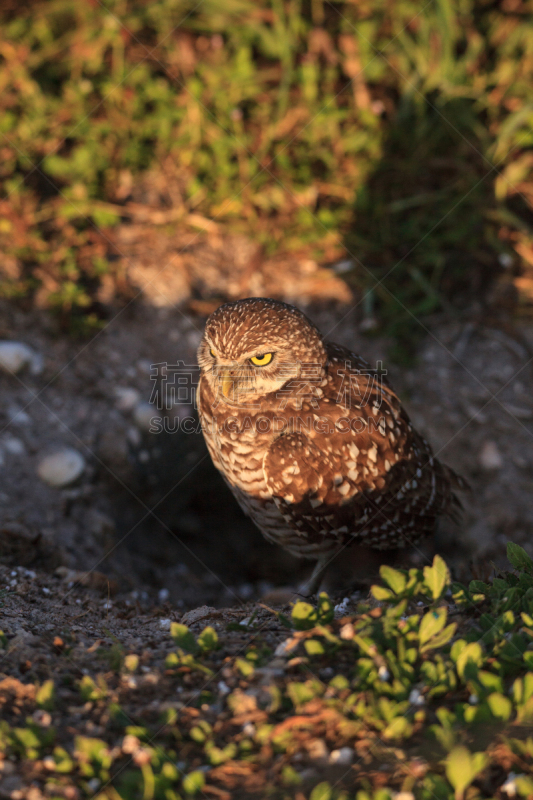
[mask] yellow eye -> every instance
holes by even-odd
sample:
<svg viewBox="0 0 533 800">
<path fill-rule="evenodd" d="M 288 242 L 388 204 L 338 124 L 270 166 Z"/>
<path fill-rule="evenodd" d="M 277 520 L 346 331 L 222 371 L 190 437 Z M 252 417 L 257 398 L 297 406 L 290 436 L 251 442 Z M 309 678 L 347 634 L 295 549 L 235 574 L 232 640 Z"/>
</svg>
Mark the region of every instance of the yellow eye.
<svg viewBox="0 0 533 800">
<path fill-rule="evenodd" d="M 212 349 L 209 350 L 211 351 L 209 351 L 212 358 L 216 358 L 216 355 Z"/>
<path fill-rule="evenodd" d="M 267 354 L 258 355 L 250 358 L 250 361 L 253 365 L 261 367 L 268 365 L 272 360 L 274 353 L 265 353 Z"/>
</svg>

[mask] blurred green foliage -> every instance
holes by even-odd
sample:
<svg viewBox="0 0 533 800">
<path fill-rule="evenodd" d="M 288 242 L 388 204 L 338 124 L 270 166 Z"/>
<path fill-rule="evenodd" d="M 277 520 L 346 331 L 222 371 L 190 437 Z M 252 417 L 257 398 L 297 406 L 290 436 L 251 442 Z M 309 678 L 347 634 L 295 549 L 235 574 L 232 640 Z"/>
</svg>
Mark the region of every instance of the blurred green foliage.
<svg viewBox="0 0 533 800">
<path fill-rule="evenodd" d="M 451 304 L 464 292 L 478 292 L 498 269 L 497 254 L 511 247 L 533 262 L 531 203 L 533 189 L 533 5 L 531 0 L 437 0 L 422 4 L 406 0 L 325 1 L 321 0 L 96 0 L 45 0 L 18 7 L 8 0 L 0 6 L 0 236 L 4 295 L 33 297 L 69 317 L 75 312 L 96 325 L 99 313 L 97 298 L 103 275 L 118 274 L 117 262 L 108 262 L 114 227 L 122 221 L 121 207 L 132 200 L 176 209 L 176 225 L 190 213 L 200 214 L 259 238 L 267 249 L 304 249 L 325 261 L 341 256 L 343 240 L 357 264 L 351 279 L 395 319 L 423 314 Z M 147 172 L 159 174 L 157 198 L 142 190 Z"/>
</svg>

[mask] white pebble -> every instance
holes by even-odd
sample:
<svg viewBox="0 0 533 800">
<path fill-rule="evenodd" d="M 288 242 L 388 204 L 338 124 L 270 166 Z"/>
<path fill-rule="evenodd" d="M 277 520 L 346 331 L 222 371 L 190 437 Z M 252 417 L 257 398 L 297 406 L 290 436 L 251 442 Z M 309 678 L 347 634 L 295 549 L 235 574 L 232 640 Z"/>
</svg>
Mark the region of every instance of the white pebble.
<svg viewBox="0 0 533 800">
<path fill-rule="evenodd" d="M 337 274 L 342 274 L 354 268 L 354 262 L 350 259 L 346 259 L 340 261 L 336 263 L 332 266 L 333 271 Z"/>
<path fill-rule="evenodd" d="M 160 620 L 160 628 L 164 630 L 170 630 L 171 624 L 171 620 L 167 618 L 165 618 Z"/>
<path fill-rule="evenodd" d="M 511 267 L 513 263 L 513 257 L 508 253 L 502 253 L 498 256 L 498 260 L 501 266 L 505 269 L 507 269 Z"/>
<path fill-rule="evenodd" d="M 30 424 L 32 420 L 30 416 L 26 411 L 19 407 L 15 406 L 10 406 L 7 411 L 7 415 L 9 420 L 11 424 L 16 425 L 26 425 Z"/>
<path fill-rule="evenodd" d="M 295 638 L 288 638 L 277 645 L 277 646 L 273 654 L 277 657 L 281 657 L 286 656 L 298 647 L 299 640 Z"/>
<path fill-rule="evenodd" d="M 42 590 L 43 594 L 48 595 L 50 594 L 50 589 L 46 587 L 42 587 Z"/>
<path fill-rule="evenodd" d="M 479 699 L 477 695 L 475 694 L 471 694 L 468 701 L 471 705 L 477 705 L 479 701 Z"/>
<path fill-rule="evenodd" d="M 23 455 L 25 452 L 25 447 L 23 442 L 19 438 L 13 437 L 9 437 L 3 440 L 3 446 L 7 452 L 13 455 Z"/>
<path fill-rule="evenodd" d="M 159 590 L 158 595 L 159 602 L 163 603 L 167 601 L 169 597 L 170 592 L 167 588 L 163 588 Z"/>
<path fill-rule="evenodd" d="M 424 705 L 425 701 L 424 698 L 419 690 L 415 688 L 410 693 L 409 698 L 409 702 L 413 705 Z"/>
<path fill-rule="evenodd" d="M 348 608 L 350 601 L 350 597 L 345 597 L 339 604 L 334 607 L 334 612 L 336 616 L 342 617 L 348 613 Z"/>
<path fill-rule="evenodd" d="M 224 681 L 220 681 L 217 685 L 219 692 L 224 695 L 229 693 L 230 689 Z"/>
<path fill-rule="evenodd" d="M 129 412 L 139 404 L 140 400 L 140 393 L 135 388 L 129 387 L 118 387 L 114 389 L 115 400 L 115 404 L 118 409 L 123 412 Z"/>
<path fill-rule="evenodd" d="M 57 488 L 65 487 L 76 481 L 81 475 L 85 468 L 85 461 L 82 455 L 77 451 L 71 448 L 65 448 L 60 451 L 45 457 L 39 464 L 37 470 L 39 477 L 50 486 Z"/>
<path fill-rule="evenodd" d="M 243 726 L 243 732 L 245 736 L 252 737 L 254 736 L 256 732 L 256 728 L 255 727 L 250 721 Z"/>
<path fill-rule="evenodd" d="M 143 431 L 149 431 L 151 425 L 151 421 L 154 416 L 157 416 L 157 409 L 149 403 L 144 402 L 138 404 L 133 411 L 133 419 L 138 428 Z"/>
<path fill-rule="evenodd" d="M 482 468 L 488 471 L 500 469 L 503 465 L 503 458 L 495 442 L 488 440 L 482 447 L 479 457 L 479 461 Z"/>
<path fill-rule="evenodd" d="M 347 623 L 340 629 L 340 635 L 341 639 L 346 640 L 350 640 L 354 638 L 355 632 L 354 627 L 352 623 Z"/>
<path fill-rule="evenodd" d="M 23 343 L 11 341 L 0 341 L 0 369 L 13 374 L 17 374 L 26 366 L 32 363 L 34 356 L 34 351 Z"/>
<path fill-rule="evenodd" d="M 515 797 L 517 793 L 516 778 L 523 776 L 519 775 L 513 772 L 510 772 L 505 782 L 501 786 L 500 788 L 503 793 L 507 794 L 508 797 Z"/>
<path fill-rule="evenodd" d="M 390 674 L 386 666 L 383 665 L 379 667 L 378 672 L 379 679 L 382 681 L 388 681 L 390 677 Z"/>
<path fill-rule="evenodd" d="M 353 760 L 354 756 L 354 751 L 349 747 L 344 747 L 337 750 L 333 750 L 330 754 L 329 759 L 329 764 L 337 764 L 343 766 L 347 766 L 351 764 Z"/>
</svg>

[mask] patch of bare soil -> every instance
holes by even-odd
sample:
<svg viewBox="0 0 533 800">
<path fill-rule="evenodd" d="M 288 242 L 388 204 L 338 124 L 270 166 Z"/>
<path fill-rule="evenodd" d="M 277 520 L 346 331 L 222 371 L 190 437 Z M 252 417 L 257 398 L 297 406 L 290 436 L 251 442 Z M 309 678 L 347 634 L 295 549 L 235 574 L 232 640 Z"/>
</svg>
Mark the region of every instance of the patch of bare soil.
<svg viewBox="0 0 533 800">
<path fill-rule="evenodd" d="M 154 307 L 138 300 L 118 312 L 101 332 L 85 343 L 59 336 L 49 320 L 3 305 L 0 339 L 22 342 L 33 350 L 38 368 L 25 367 L 16 376 L 0 371 L 0 472 L 0 557 L 5 565 L 99 571 L 117 583 L 121 591 L 160 592 L 180 610 L 205 605 L 226 607 L 262 597 L 277 586 L 295 584 L 310 568 L 267 542 L 239 509 L 209 460 L 201 434 L 195 429 L 149 433 L 150 420 L 161 411 L 149 404 L 154 387 L 154 364 L 180 364 L 193 371 L 205 317 L 187 307 Z M 436 547 L 460 574 L 472 559 L 481 565 L 502 558 L 508 539 L 529 547 L 533 520 L 532 487 L 533 378 L 531 369 L 532 327 L 497 327 L 469 321 L 436 322 L 421 348 L 415 366 L 404 368 L 386 362 L 386 343 L 361 334 L 359 308 L 321 305 L 316 301 L 306 309 L 328 337 L 385 364 L 417 427 L 428 437 L 439 457 L 464 475 L 474 488 L 461 527 L 444 526 L 435 543 L 428 542 L 424 552 L 409 553 L 410 560 L 422 559 Z M 59 488 L 44 481 L 39 472 L 44 458 L 66 446 L 78 452 L 85 462 L 82 474 L 72 483 Z M 347 551 L 330 572 L 328 588 L 336 594 L 376 572 L 380 559 Z M 194 399 L 189 386 L 168 420 L 174 425 L 176 416 L 194 418 Z M 202 246 L 212 257 L 217 251 L 212 244 Z M 232 295 L 221 277 L 220 291 Z"/>
<path fill-rule="evenodd" d="M 287 300 L 312 301 L 306 310 L 327 336 L 384 365 L 418 428 L 428 437 L 439 457 L 465 476 L 473 487 L 461 526 L 444 525 L 435 541 L 401 556 L 402 561 L 422 565 L 435 550 L 444 555 L 456 578 L 485 577 L 492 561 L 503 563 L 508 539 L 521 544 L 532 554 L 533 426 L 532 327 L 436 320 L 411 368 L 387 363 L 387 342 L 363 336 L 359 307 L 350 308 L 336 278 L 319 302 L 325 279 L 314 265 L 275 265 L 235 245 L 237 267 L 233 272 L 227 252 L 211 237 L 196 259 L 184 252 L 171 280 L 187 294 L 168 297 L 170 284 L 159 284 L 117 313 L 91 341 L 77 342 L 60 335 L 49 319 L 3 305 L 0 338 L 31 347 L 34 358 L 15 375 L 0 371 L 0 630 L 0 714 L 16 732 L 20 720 L 44 743 L 48 728 L 55 727 L 54 774 L 62 772 L 61 747 L 74 744 L 84 779 L 56 779 L 54 796 L 77 800 L 81 792 L 92 797 L 105 783 L 105 765 L 88 767 L 86 748 L 103 736 L 116 765 L 134 761 L 145 779 L 144 796 L 149 796 L 142 729 L 159 730 L 179 710 L 189 734 L 200 717 L 216 730 L 230 730 L 247 744 L 246 727 L 265 723 L 264 707 L 275 708 L 265 687 L 277 681 L 276 647 L 288 636 L 274 614 L 258 602 L 282 606 L 289 598 L 284 589 L 306 577 L 311 567 L 266 542 L 240 510 L 210 462 L 200 431 L 192 428 L 150 433 L 151 419 L 162 414 L 151 404 L 156 364 L 193 366 L 205 316 L 222 298 L 265 291 Z M 297 737 L 302 749 L 301 771 L 304 788 L 325 776 L 335 782 L 346 772 L 344 749 L 323 750 L 337 747 L 337 721 L 311 703 L 297 731 L 280 728 L 279 736 Z M 344 614 L 365 594 L 384 556 L 351 549 L 331 565 L 326 586 Z M 220 798 L 260 795 L 265 780 L 280 780 L 282 766 L 269 749 L 263 767 L 230 760 L 212 768 L 208 792 Z M 45 778 L 51 762 L 22 750 L 21 760 L 1 762 L 0 798 L 39 800 L 50 792 Z M 179 683 L 166 660 L 176 647 L 169 634 L 172 622 L 186 623 L 195 635 L 210 625 L 222 646 L 207 658 L 210 681 L 200 667 L 179 666 Z M 42 467 L 46 458 L 66 448 L 81 456 L 81 473 L 63 483 Z M 138 282 L 151 279 L 141 234 L 132 230 L 127 244 Z M 195 417 L 189 381 L 180 403 L 166 413 L 169 421 Z M 253 697 L 247 688 L 245 653 L 259 658 Z M 195 745 L 187 739 L 174 748 L 195 770 Z M 53 708 L 36 695 L 51 680 L 56 692 Z M 377 769 L 361 741 L 361 769 Z M 307 268 L 309 294 L 293 293 Z M 167 260 L 176 243 L 164 240 L 158 258 Z M 294 657 L 283 669 L 305 670 L 305 659 Z M 212 271 L 210 296 L 201 283 L 204 268 Z M 237 697 L 235 708 L 223 710 L 227 693 Z M 286 283 L 279 289 L 279 273 L 285 273 Z M 282 781 L 292 781 L 290 769 Z"/>
</svg>

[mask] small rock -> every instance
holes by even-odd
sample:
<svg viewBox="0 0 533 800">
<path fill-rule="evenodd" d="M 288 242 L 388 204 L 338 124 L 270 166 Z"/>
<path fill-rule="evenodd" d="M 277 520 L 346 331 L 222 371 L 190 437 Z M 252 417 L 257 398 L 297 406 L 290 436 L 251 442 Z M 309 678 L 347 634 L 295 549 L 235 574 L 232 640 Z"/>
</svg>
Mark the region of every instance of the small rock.
<svg viewBox="0 0 533 800">
<path fill-rule="evenodd" d="M 159 624 L 161 629 L 166 630 L 170 630 L 171 624 L 171 620 L 168 618 L 164 618 L 166 619 L 161 619 Z"/>
<path fill-rule="evenodd" d="M 51 726 L 52 718 L 50 713 L 42 709 L 38 709 L 33 713 L 32 717 L 36 724 L 41 727 L 45 728 Z"/>
<path fill-rule="evenodd" d="M 139 432 L 136 428 L 130 427 L 127 432 L 127 439 L 130 444 L 134 447 L 138 447 L 141 442 L 141 436 Z"/>
<path fill-rule="evenodd" d="M 354 638 L 355 632 L 354 627 L 352 623 L 347 623 L 340 629 L 340 635 L 341 639 L 346 640 L 350 640 Z"/>
<path fill-rule="evenodd" d="M 17 406 L 13 406 L 8 407 L 7 414 L 10 424 L 24 426 L 30 424 L 32 420 L 29 414 L 23 409 Z"/>
<path fill-rule="evenodd" d="M 5 371 L 16 375 L 25 367 L 33 362 L 35 355 L 33 350 L 23 343 L 12 341 L 0 341 L 0 368 Z"/>
<path fill-rule="evenodd" d="M 495 442 L 490 440 L 483 445 L 483 446 L 479 455 L 479 462 L 482 468 L 486 470 L 495 470 L 500 469 L 503 465 L 503 460 L 499 450 Z"/>
<path fill-rule="evenodd" d="M 348 747 L 344 747 L 337 750 L 332 751 L 329 757 L 329 764 L 337 764 L 343 766 L 348 766 L 352 763 L 354 756 L 354 752 L 352 748 Z"/>
<path fill-rule="evenodd" d="M 115 404 L 118 409 L 123 412 L 129 412 L 140 404 L 140 393 L 135 388 L 129 387 L 119 387 L 114 390 L 115 399 Z"/>
<path fill-rule="evenodd" d="M 182 624 L 189 625 L 209 617 L 218 616 L 220 615 L 220 611 L 212 607 L 205 605 L 185 613 L 181 620 Z"/>
<path fill-rule="evenodd" d="M 296 649 L 299 643 L 298 639 L 292 638 L 288 638 L 277 645 L 274 654 L 278 658 L 286 656 Z"/>
<path fill-rule="evenodd" d="M 3 446 L 7 452 L 13 455 L 22 455 L 25 453 L 25 449 L 24 444 L 21 439 L 14 437 L 9 437 L 3 440 Z"/>
<path fill-rule="evenodd" d="M 162 603 L 166 602 L 169 598 L 169 591 L 167 588 L 163 588 L 159 590 L 158 595 L 159 602 Z"/>
<path fill-rule="evenodd" d="M 133 418 L 138 428 L 143 431 L 149 431 L 151 427 L 153 417 L 158 416 L 156 407 L 148 403 L 144 402 L 138 404 L 133 411 Z"/>
<path fill-rule="evenodd" d="M 57 488 L 65 487 L 71 484 L 79 478 L 85 469 L 85 461 L 82 455 L 77 451 L 71 448 L 64 448 L 63 450 L 45 457 L 39 464 L 37 470 L 39 477 L 50 486 Z"/>
<path fill-rule="evenodd" d="M 340 617 L 345 616 L 348 612 L 349 605 L 350 601 L 350 597 L 344 597 L 341 603 L 337 604 L 334 608 L 334 612 L 336 617 Z"/>
<path fill-rule="evenodd" d="M 362 320 L 358 328 L 363 332 L 368 332 L 372 331 L 376 329 L 378 325 L 378 321 L 375 317 L 369 316 Z"/>
<path fill-rule="evenodd" d="M 336 263 L 332 266 L 332 270 L 337 274 L 342 274 L 347 272 L 354 268 L 355 264 L 353 260 L 349 259 L 345 259 Z"/>
<path fill-rule="evenodd" d="M 515 797 L 517 793 L 516 779 L 523 776 L 517 774 L 513 772 L 510 772 L 505 782 L 501 785 L 500 790 L 509 797 Z"/>
<path fill-rule="evenodd" d="M 25 577 L 28 579 L 33 580 L 37 577 L 37 573 L 35 571 L 23 568 L 21 568 Z"/>
<path fill-rule="evenodd" d="M 419 689 L 415 688 L 410 692 L 409 701 L 412 705 L 416 705 L 420 706 L 425 704 L 425 700 Z"/>
<path fill-rule="evenodd" d="M 14 637 L 9 641 L 9 652 L 19 651 L 26 651 L 28 648 L 33 649 L 36 645 L 40 644 L 40 638 L 29 632 L 21 628 L 20 628 Z"/>
</svg>

